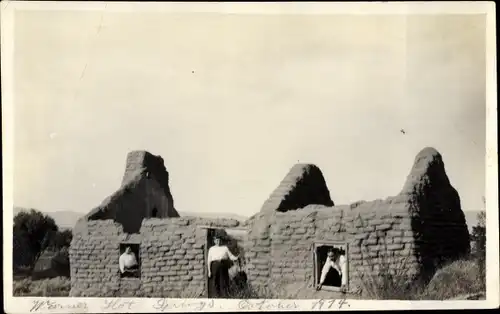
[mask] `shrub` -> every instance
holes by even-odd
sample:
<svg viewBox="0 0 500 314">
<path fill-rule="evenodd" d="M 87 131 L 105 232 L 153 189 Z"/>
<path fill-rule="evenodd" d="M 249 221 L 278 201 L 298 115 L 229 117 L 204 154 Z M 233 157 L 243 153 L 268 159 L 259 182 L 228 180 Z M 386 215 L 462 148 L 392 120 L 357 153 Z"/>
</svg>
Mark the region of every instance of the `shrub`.
<svg viewBox="0 0 500 314">
<path fill-rule="evenodd" d="M 59 277 L 60 276 L 70 277 L 70 271 L 69 252 L 67 247 L 63 247 L 62 249 L 58 251 L 52 259 L 51 262 L 51 267 Z"/>
<path fill-rule="evenodd" d="M 361 288 L 363 297 L 376 300 L 409 300 L 414 299 L 417 294 L 422 290 L 422 286 L 418 284 L 415 284 L 413 274 L 411 271 L 411 265 L 408 264 L 409 257 L 398 259 L 381 255 L 378 259 L 378 269 L 375 271 L 369 271 L 361 272 Z"/>
<path fill-rule="evenodd" d="M 69 248 L 71 243 L 72 237 L 72 232 L 70 229 L 66 229 L 61 231 L 57 231 L 51 239 L 48 248 L 49 249 L 53 251 L 58 251 L 64 248 Z"/>
<path fill-rule="evenodd" d="M 418 297 L 419 299 L 438 300 L 444 300 L 453 298 L 459 296 L 480 293 L 485 291 L 485 284 L 484 277 L 480 276 L 480 269 L 477 263 L 474 259 L 468 259 L 466 260 L 459 260 L 451 263 L 438 270 L 425 289 Z"/>
<path fill-rule="evenodd" d="M 25 279 L 18 281 L 14 281 L 13 286 L 13 296 L 31 296 L 54 297 L 60 297 L 69 296 L 70 287 L 70 278 L 60 277 L 50 279 L 38 280 Z"/>
<path fill-rule="evenodd" d="M 479 274 L 481 277 L 485 277 L 486 255 L 486 222 L 485 211 L 478 213 L 477 217 L 478 221 L 477 225 L 473 227 L 472 233 L 471 237 L 475 244 L 474 253 L 479 270 Z"/>
<path fill-rule="evenodd" d="M 32 269 L 35 265 L 40 255 L 49 245 L 58 230 L 58 228 L 54 220 L 47 215 L 45 215 L 38 211 L 32 209 L 28 212 L 23 211 L 18 213 L 14 218 L 13 235 L 13 267 L 28 266 Z"/>
</svg>

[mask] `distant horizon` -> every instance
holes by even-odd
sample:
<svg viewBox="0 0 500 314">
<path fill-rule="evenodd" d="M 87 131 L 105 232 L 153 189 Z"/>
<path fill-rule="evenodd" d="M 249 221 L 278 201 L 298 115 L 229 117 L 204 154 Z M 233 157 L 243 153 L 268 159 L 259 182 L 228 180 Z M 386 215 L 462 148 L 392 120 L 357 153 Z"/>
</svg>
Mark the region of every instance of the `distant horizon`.
<svg viewBox="0 0 500 314">
<path fill-rule="evenodd" d="M 32 209 L 37 210 L 44 213 L 59 213 L 63 212 L 79 214 L 85 215 L 88 212 L 79 212 L 72 210 L 45 210 L 37 208 L 14 205 L 13 208 L 30 210 Z M 190 213 L 211 214 L 215 214 L 213 213 L 221 214 L 225 214 L 237 216 L 247 217 L 246 215 L 242 214 L 231 213 L 211 212 L 205 212 L 189 211 L 179 210 L 180 213 Z M 89 213 L 91 210 L 93 209 L 89 209 Z M 248 216 L 249 217 L 252 215 Z"/>
<path fill-rule="evenodd" d="M 28 207 L 20 205 L 14 205 L 13 208 L 32 209 L 40 211 L 46 213 L 50 213 L 67 212 L 76 213 L 84 215 L 88 212 L 85 212 L 75 211 L 70 209 L 52 210 L 42 209 L 35 207 Z M 248 215 L 240 213 L 224 212 L 211 212 L 191 210 L 180 210 L 176 208 L 180 213 L 190 213 L 211 214 L 216 213 L 247 217 L 251 217 L 253 215 L 257 213 L 257 212 Z M 462 208 L 462 211 L 467 212 L 478 212 L 485 211 L 485 209 L 470 209 Z M 339 206 L 344 206 L 350 204 L 336 204 L 332 207 Z M 90 208 L 88 211 L 89 213 L 93 208 Z M 374 200 L 368 200 L 369 202 Z M 98 207 L 99 204 L 94 207 Z"/>
<path fill-rule="evenodd" d="M 36 208 L 32 208 L 53 218 L 59 228 L 66 229 L 72 229 L 75 225 L 77 220 L 84 216 L 87 213 L 82 213 L 68 210 L 58 211 L 46 211 Z M 190 212 L 179 211 L 180 217 L 189 217 L 222 218 L 229 218 L 238 220 L 242 222 L 250 218 L 251 217 L 241 214 L 235 214 L 215 212 L 211 213 L 203 212 L 198 212 L 188 211 Z M 472 232 L 472 228 L 478 224 L 478 215 L 482 210 L 463 210 L 468 229 Z M 14 215 L 16 215 L 19 211 L 32 209 L 18 206 L 14 206 Z"/>
</svg>

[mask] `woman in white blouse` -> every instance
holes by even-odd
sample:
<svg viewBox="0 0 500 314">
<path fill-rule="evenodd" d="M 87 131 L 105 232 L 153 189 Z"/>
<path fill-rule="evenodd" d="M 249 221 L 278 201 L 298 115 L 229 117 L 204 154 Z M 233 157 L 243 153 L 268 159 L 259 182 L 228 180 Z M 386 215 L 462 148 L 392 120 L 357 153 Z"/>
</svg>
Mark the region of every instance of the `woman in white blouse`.
<svg viewBox="0 0 500 314">
<path fill-rule="evenodd" d="M 135 252 L 132 252 L 130 247 L 126 247 L 125 251 L 119 258 L 119 268 L 122 275 L 127 276 L 131 275 L 133 273 L 138 270 L 138 265 L 136 257 L 134 253 Z"/>
<path fill-rule="evenodd" d="M 227 246 L 221 244 L 221 240 L 222 236 L 219 232 L 214 235 L 214 246 L 210 247 L 208 252 L 207 265 L 210 289 L 209 291 L 216 297 L 222 298 L 227 296 L 228 293 L 230 260 L 235 261 L 239 258 L 231 253 Z"/>
</svg>

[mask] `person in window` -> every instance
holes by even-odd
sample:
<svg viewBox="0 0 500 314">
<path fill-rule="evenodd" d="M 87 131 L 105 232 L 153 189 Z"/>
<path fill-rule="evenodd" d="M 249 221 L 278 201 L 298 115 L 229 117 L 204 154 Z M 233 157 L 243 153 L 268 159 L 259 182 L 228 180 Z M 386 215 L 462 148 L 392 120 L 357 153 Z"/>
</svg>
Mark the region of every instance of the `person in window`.
<svg viewBox="0 0 500 314">
<path fill-rule="evenodd" d="M 130 247 L 126 247 L 125 252 L 120 256 L 119 261 L 119 266 L 121 274 L 125 276 L 129 276 L 135 273 L 138 269 L 138 265 L 136 257 L 134 253 L 132 252 Z"/>
<path fill-rule="evenodd" d="M 319 285 L 317 286 L 317 290 L 321 289 L 323 285 L 340 287 L 344 292 L 347 281 L 346 270 L 346 263 L 345 256 L 341 254 L 340 250 L 338 248 L 334 248 L 328 251 L 326 260 L 323 266 L 320 279 Z"/>
<path fill-rule="evenodd" d="M 237 261 L 238 257 L 232 254 L 226 245 L 221 245 L 222 236 L 220 232 L 214 235 L 214 245 L 208 250 L 207 266 L 210 289 L 212 297 L 223 298 L 228 296 L 229 276 L 230 260 Z"/>
</svg>

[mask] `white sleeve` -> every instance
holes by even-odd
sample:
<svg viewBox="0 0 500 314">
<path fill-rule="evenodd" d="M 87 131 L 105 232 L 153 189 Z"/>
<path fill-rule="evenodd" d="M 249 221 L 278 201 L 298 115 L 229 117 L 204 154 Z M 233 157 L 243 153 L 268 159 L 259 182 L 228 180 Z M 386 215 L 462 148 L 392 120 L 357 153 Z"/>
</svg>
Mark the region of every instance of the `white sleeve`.
<svg viewBox="0 0 500 314">
<path fill-rule="evenodd" d="M 330 260 L 327 260 L 324 265 L 322 269 L 320 281 L 320 284 L 323 284 L 325 280 L 329 270 L 330 270 L 331 264 L 329 261 Z"/>
<path fill-rule="evenodd" d="M 207 263 L 208 271 L 210 271 L 210 267 L 212 260 L 212 252 L 213 252 L 212 248 L 209 248 L 208 252 Z"/>
<path fill-rule="evenodd" d="M 238 257 L 237 257 L 231 253 L 231 252 L 227 246 L 226 247 L 227 255 L 228 255 L 230 259 L 234 261 L 238 260 Z"/>
<path fill-rule="evenodd" d="M 342 285 L 346 285 L 347 283 L 347 264 L 346 260 L 344 256 L 341 256 L 340 265 L 342 273 L 341 272 L 341 277 Z"/>
<path fill-rule="evenodd" d="M 119 268 L 122 274 L 124 271 L 124 257 L 122 254 L 119 259 Z"/>
</svg>

